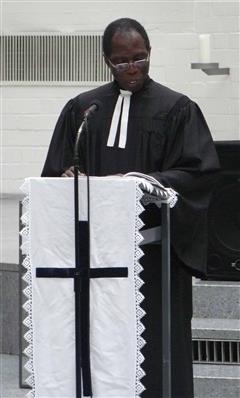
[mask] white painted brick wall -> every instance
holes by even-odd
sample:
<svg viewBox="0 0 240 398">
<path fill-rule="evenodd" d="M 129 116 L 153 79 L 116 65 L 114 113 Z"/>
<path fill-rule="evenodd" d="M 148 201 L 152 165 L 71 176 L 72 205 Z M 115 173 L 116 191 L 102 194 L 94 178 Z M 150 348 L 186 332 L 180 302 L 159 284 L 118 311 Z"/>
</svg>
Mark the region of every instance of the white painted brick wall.
<svg viewBox="0 0 240 398">
<path fill-rule="evenodd" d="M 90 87 L 81 88 L 77 87 L 58 87 L 54 86 L 50 87 L 28 86 L 4 86 L 2 92 L 3 101 L 2 108 L 2 192 L 6 195 L 20 192 L 19 188 L 25 178 L 27 177 L 40 175 L 45 160 L 48 147 L 56 121 L 61 110 L 67 99 Z"/>
<path fill-rule="evenodd" d="M 151 76 L 156 80 L 188 95 L 200 105 L 211 129 L 214 139 L 219 140 L 235 140 L 240 138 L 239 130 L 239 1 L 164 1 L 153 2 L 149 1 L 127 2 L 112 1 L 78 2 L 41 2 L 37 1 L 25 2 L 18 1 L 12 2 L 3 2 L 2 7 L 3 16 L 2 21 L 3 33 L 37 32 L 88 33 L 101 33 L 106 25 L 112 20 L 122 16 L 137 18 L 146 28 L 149 34 L 152 46 L 151 63 Z M 60 111 L 68 99 L 89 88 L 85 86 L 16 86 L 4 85 L 1 92 L 2 104 L 1 108 L 2 118 L 2 192 L 6 195 L 19 192 L 19 187 L 24 178 L 30 176 L 39 176 L 42 168 L 54 126 Z M 211 60 L 219 63 L 221 67 L 231 67 L 230 76 L 208 76 L 200 70 L 192 70 L 190 64 L 199 60 L 198 33 L 211 33 Z"/>
</svg>

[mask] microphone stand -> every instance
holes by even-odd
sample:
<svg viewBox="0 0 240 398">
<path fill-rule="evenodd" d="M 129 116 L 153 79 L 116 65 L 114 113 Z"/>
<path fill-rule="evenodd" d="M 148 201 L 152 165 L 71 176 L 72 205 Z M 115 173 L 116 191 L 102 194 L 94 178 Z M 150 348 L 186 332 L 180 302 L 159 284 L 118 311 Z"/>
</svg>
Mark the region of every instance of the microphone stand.
<svg viewBox="0 0 240 398">
<path fill-rule="evenodd" d="M 90 370 L 90 337 L 89 339 L 90 317 L 89 305 L 90 297 L 90 211 L 90 181 L 89 177 L 90 163 L 90 152 L 88 126 L 88 120 L 102 105 L 100 101 L 96 99 L 90 104 L 89 108 L 85 111 L 83 120 L 78 131 L 74 148 L 74 210 L 75 232 L 75 262 L 74 279 L 75 301 L 75 328 L 76 350 L 76 398 L 82 398 L 82 391 L 84 396 L 92 397 L 91 368 Z M 87 221 L 83 222 L 79 220 L 79 170 L 79 153 L 78 153 L 80 137 L 84 129 L 86 133 L 86 165 L 87 187 Z M 84 253 L 83 247 L 80 248 L 80 236 L 88 250 Z M 82 332 L 82 325 L 87 329 Z M 80 224 L 85 227 L 80 230 Z M 85 312 L 84 311 L 83 305 L 87 307 Z"/>
<path fill-rule="evenodd" d="M 75 303 L 75 353 L 76 375 L 76 398 L 82 398 L 82 358 L 81 335 L 81 295 L 81 290 L 82 290 L 80 274 L 80 267 L 79 228 L 79 182 L 78 178 L 79 174 L 79 158 L 78 151 L 79 141 L 80 135 L 83 129 L 85 124 L 85 119 L 82 123 L 78 132 L 74 150 L 74 213 L 75 235 L 75 268 L 76 276 L 74 279 Z"/>
<path fill-rule="evenodd" d="M 76 375 L 76 398 L 82 398 L 82 383 L 82 315 L 81 317 L 82 309 L 82 279 L 80 259 L 80 249 L 79 210 L 79 156 L 78 152 L 80 136 L 84 129 L 86 129 L 86 138 L 87 142 L 86 149 L 86 164 L 87 186 L 87 207 L 88 211 L 87 215 L 88 221 L 88 233 L 89 245 L 87 266 L 88 270 L 87 277 L 87 289 L 89 295 L 89 278 L 90 256 L 90 237 L 89 226 L 90 218 L 89 199 L 90 195 L 89 178 L 89 144 L 87 116 L 86 114 L 78 132 L 74 149 L 74 213 L 75 235 L 75 276 L 74 280 L 75 302 L 75 353 Z M 92 396 L 91 390 L 89 395 Z M 90 383 L 90 391 L 91 389 L 91 381 Z"/>
</svg>

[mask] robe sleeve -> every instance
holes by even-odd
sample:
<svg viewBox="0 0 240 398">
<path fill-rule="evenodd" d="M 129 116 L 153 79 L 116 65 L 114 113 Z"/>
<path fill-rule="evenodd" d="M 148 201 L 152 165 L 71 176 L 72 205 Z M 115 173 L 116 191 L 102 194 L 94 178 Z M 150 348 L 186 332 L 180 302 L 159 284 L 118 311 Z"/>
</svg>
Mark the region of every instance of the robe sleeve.
<svg viewBox="0 0 240 398">
<path fill-rule="evenodd" d="M 171 239 L 172 245 L 176 253 L 182 262 L 189 268 L 191 273 L 196 276 L 202 276 L 206 274 L 207 258 L 207 212 L 212 190 L 217 178 L 219 167 L 218 159 L 215 148 L 209 129 L 200 109 L 197 105 L 186 97 L 182 97 L 170 112 L 168 116 L 166 132 L 167 136 L 164 160 L 162 170 L 150 174 L 166 186 L 175 189 L 179 194 L 177 203 L 171 211 Z"/>
<path fill-rule="evenodd" d="M 48 152 L 44 166 L 41 176 L 44 177 L 56 177 L 60 176 L 66 169 L 73 165 L 73 154 L 75 139 L 80 121 L 78 116 L 79 112 L 76 112 L 74 102 L 75 101 L 71 100 L 65 105 L 59 117 L 56 125 L 54 131 L 50 144 Z"/>
</svg>

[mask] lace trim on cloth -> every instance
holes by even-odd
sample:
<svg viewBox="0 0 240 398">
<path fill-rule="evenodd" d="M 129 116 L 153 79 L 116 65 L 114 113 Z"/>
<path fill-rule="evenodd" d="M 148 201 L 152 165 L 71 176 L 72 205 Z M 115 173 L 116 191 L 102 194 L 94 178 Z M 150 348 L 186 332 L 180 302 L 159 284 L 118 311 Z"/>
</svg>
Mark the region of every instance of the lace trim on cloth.
<svg viewBox="0 0 240 398">
<path fill-rule="evenodd" d="M 30 258 L 30 248 L 29 225 L 30 218 L 29 213 L 30 201 L 29 184 L 29 180 L 26 180 L 20 188 L 22 192 L 26 195 L 22 202 L 23 210 L 21 219 L 23 226 L 22 230 L 20 232 L 22 239 L 21 251 L 24 258 L 23 263 L 24 268 L 25 266 L 26 272 L 22 279 L 27 283 L 27 287 L 23 290 L 26 300 L 23 307 L 27 314 L 26 318 L 23 320 L 23 324 L 28 328 L 27 332 L 24 335 L 27 345 L 23 352 L 27 356 L 28 360 L 24 366 L 27 371 L 28 371 L 29 375 L 25 381 L 32 388 L 27 394 L 28 398 L 35 398 L 35 381 L 34 377 L 33 354 L 33 332 L 32 309 L 32 276 Z"/>
<path fill-rule="evenodd" d="M 145 315 L 145 311 L 141 307 L 141 303 L 143 302 L 144 298 L 143 294 L 140 291 L 140 289 L 144 283 L 140 277 L 140 273 L 142 272 L 143 268 L 139 261 L 144 254 L 139 245 L 143 240 L 140 230 L 144 224 L 138 216 L 143 212 L 144 208 L 141 203 L 141 200 L 143 196 L 143 193 L 139 185 L 140 185 L 138 181 L 136 181 L 136 210 L 135 233 L 135 249 L 134 268 L 135 292 L 136 314 L 136 330 L 137 334 L 136 361 L 136 372 L 135 395 L 138 398 L 140 398 L 140 394 L 145 390 L 145 388 L 141 381 L 145 373 L 141 366 L 144 360 L 141 350 L 146 343 L 142 336 L 142 334 L 145 329 L 144 325 L 142 323 L 142 319 Z"/>
<path fill-rule="evenodd" d="M 22 192 L 26 195 L 22 202 L 23 210 L 21 220 L 24 226 L 20 232 L 22 240 L 21 250 L 24 258 L 23 262 L 26 272 L 23 277 L 23 280 L 27 283 L 27 287 L 23 290 L 26 300 L 23 307 L 27 314 L 26 318 L 23 320 L 23 324 L 29 329 L 24 335 L 24 339 L 27 341 L 27 346 L 24 351 L 28 359 L 24 367 L 28 371 L 29 375 L 25 381 L 32 388 L 27 394 L 28 398 L 35 398 L 35 384 L 33 360 L 33 330 L 32 307 L 32 275 L 30 259 L 30 238 L 29 234 L 30 222 L 30 184 L 29 180 L 25 180 L 24 184 L 20 188 Z M 145 316 L 145 312 L 141 307 L 144 297 L 140 290 L 144 283 L 140 277 L 140 274 L 143 269 L 139 261 L 144 254 L 140 247 L 143 238 L 140 231 L 144 224 L 139 216 L 144 210 L 141 201 L 144 195 L 139 182 L 136 178 L 136 200 L 135 243 L 134 258 L 135 294 L 136 316 L 136 331 L 137 335 L 136 360 L 135 398 L 140 398 L 141 393 L 145 390 L 145 388 L 141 381 L 145 374 L 145 373 L 141 366 L 144 361 L 144 357 L 141 352 L 142 349 L 146 343 L 142 336 L 145 329 L 141 319 Z"/>
</svg>

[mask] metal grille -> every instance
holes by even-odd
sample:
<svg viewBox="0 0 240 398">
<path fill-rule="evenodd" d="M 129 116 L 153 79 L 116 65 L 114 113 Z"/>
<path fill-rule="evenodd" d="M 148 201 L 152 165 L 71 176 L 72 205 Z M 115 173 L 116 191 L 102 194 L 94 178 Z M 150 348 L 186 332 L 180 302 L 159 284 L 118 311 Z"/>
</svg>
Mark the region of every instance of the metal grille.
<svg viewBox="0 0 240 398">
<path fill-rule="evenodd" d="M 111 81 L 111 75 L 104 61 L 102 51 L 102 36 L 98 35 L 4 35 L 0 37 L 0 51 L 1 55 L 0 68 L 0 80 L 7 82 L 99 82 Z"/>
<path fill-rule="evenodd" d="M 194 363 L 203 363 L 224 364 L 240 364 L 240 341 L 227 341 L 205 340 L 193 340 L 193 359 Z"/>
</svg>

